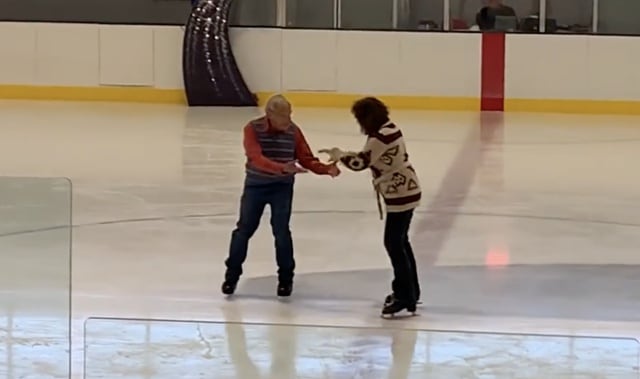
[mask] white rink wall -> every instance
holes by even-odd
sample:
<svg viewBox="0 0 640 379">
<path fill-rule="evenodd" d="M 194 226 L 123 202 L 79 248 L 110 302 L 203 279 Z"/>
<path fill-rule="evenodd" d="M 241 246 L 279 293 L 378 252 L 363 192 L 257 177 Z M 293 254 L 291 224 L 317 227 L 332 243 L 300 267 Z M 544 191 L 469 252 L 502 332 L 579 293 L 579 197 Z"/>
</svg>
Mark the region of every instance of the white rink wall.
<svg viewBox="0 0 640 379">
<path fill-rule="evenodd" d="M 62 86 L 84 86 L 89 87 L 123 85 L 128 86 L 143 86 L 159 88 L 182 88 L 181 50 L 182 40 L 180 27 L 125 26 L 74 24 L 25 23 L 0 23 L 0 84 Z"/>
<path fill-rule="evenodd" d="M 506 38 L 505 74 L 505 97 L 515 99 L 565 99 L 588 100 L 623 100 L 640 101 L 640 37 L 569 35 L 526 35 L 508 34 Z"/>
<path fill-rule="evenodd" d="M 323 93 L 392 95 L 479 98 L 481 94 L 482 35 L 478 33 L 386 32 L 237 28 L 232 31 L 234 53 L 248 85 L 253 92 L 314 91 Z M 3 85 L 96 87 L 105 86 L 129 86 L 165 89 L 183 89 L 181 55 L 183 32 L 181 27 L 35 23 L 14 23 L 0 23 L 0 92 Z M 621 100 L 640 101 L 640 37 L 587 36 L 575 35 L 528 35 L 508 34 L 506 40 L 505 99 Z"/>
<path fill-rule="evenodd" d="M 480 89 L 480 34 L 432 34 L 410 33 L 319 31 L 243 28 L 232 29 L 233 50 L 241 70 L 252 92 L 304 91 L 326 91 L 342 93 L 377 93 L 384 94 L 476 97 Z M 0 23 L 0 84 L 74 86 L 143 86 L 166 89 L 182 89 L 182 29 L 177 27 L 65 24 Z M 447 54 L 431 54 L 446 50 Z"/>
<path fill-rule="evenodd" d="M 234 53 L 249 85 L 254 91 L 327 91 L 341 93 L 369 93 L 394 95 L 477 97 L 480 90 L 480 34 L 436 34 L 389 32 L 336 31 L 235 29 L 233 33 Z M 446 51 L 446 54 L 433 55 L 433 51 Z"/>
</svg>

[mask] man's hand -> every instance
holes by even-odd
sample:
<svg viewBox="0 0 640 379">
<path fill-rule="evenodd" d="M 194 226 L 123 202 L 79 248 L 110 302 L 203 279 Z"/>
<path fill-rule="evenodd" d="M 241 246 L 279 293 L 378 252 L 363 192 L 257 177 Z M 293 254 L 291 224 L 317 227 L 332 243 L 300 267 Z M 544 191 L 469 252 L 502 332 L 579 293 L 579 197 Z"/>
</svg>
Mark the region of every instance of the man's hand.
<svg viewBox="0 0 640 379">
<path fill-rule="evenodd" d="M 320 153 L 324 153 L 329 155 L 329 161 L 333 163 L 337 162 L 341 159 L 344 154 L 344 152 L 340 149 L 336 147 L 329 149 L 322 149 L 317 152 Z"/>
<path fill-rule="evenodd" d="M 305 173 L 308 171 L 303 168 L 298 166 L 295 161 L 291 161 L 286 164 L 283 170 L 284 173 L 289 174 Z"/>
<path fill-rule="evenodd" d="M 334 178 L 340 175 L 341 171 L 340 170 L 337 166 L 337 163 L 333 163 L 333 164 L 329 166 L 328 173 L 332 178 Z"/>
</svg>

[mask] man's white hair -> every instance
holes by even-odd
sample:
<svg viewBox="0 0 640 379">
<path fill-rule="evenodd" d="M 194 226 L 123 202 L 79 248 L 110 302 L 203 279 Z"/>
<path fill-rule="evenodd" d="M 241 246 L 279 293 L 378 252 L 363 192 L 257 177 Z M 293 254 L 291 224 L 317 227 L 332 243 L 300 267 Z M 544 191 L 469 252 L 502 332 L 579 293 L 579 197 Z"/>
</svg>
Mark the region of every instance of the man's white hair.
<svg viewBox="0 0 640 379">
<path fill-rule="evenodd" d="M 269 98 L 264 109 L 268 112 L 276 112 L 283 109 L 290 108 L 291 106 L 290 102 L 284 96 L 280 94 L 276 94 Z"/>
</svg>

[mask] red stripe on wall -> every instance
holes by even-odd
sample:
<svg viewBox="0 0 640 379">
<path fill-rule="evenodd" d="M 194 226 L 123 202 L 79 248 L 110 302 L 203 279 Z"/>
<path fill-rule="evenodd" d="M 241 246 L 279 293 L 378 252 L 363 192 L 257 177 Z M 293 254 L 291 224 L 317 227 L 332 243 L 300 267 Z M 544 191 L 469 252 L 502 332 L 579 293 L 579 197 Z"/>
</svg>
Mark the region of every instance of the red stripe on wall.
<svg viewBox="0 0 640 379">
<path fill-rule="evenodd" d="M 505 33 L 483 33 L 482 38 L 482 45 L 481 84 L 481 111 L 504 111 L 504 87 L 505 65 Z"/>
</svg>

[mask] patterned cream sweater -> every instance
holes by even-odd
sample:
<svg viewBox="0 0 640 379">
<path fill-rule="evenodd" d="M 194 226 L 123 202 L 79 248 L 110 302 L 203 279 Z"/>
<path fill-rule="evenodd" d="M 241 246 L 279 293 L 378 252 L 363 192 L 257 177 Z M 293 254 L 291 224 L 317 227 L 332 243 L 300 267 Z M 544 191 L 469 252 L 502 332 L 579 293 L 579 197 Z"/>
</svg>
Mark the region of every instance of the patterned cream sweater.
<svg viewBox="0 0 640 379">
<path fill-rule="evenodd" d="M 344 152 L 339 160 L 348 168 L 354 171 L 361 171 L 368 168 L 372 171 L 374 188 L 377 194 L 379 210 L 382 218 L 382 209 L 378 197 L 383 196 L 387 212 L 402 212 L 416 208 L 420 204 L 421 190 L 417 175 L 410 162 L 401 130 L 390 121 L 382 127 L 378 132 L 368 137 L 362 152 Z"/>
</svg>

